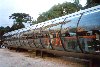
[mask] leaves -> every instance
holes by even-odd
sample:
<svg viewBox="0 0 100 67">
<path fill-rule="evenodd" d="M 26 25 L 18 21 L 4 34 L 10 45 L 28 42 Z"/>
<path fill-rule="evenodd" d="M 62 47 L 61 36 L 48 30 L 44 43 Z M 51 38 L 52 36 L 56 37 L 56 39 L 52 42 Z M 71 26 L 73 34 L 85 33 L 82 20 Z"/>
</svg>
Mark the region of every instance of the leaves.
<svg viewBox="0 0 100 67">
<path fill-rule="evenodd" d="M 37 23 L 43 22 L 48 20 L 52 19 L 65 15 L 75 12 L 80 10 L 79 6 L 78 8 L 76 4 L 68 2 L 66 2 L 62 4 L 55 5 L 49 10 L 46 12 L 44 12 L 41 14 L 40 15 L 37 19 Z"/>
<path fill-rule="evenodd" d="M 98 5 L 100 5 L 100 0 L 87 0 L 86 7 L 85 5 L 84 9 L 92 7 Z"/>
<path fill-rule="evenodd" d="M 11 31 L 17 30 L 25 27 L 23 23 L 14 23 L 11 28 Z"/>
<path fill-rule="evenodd" d="M 1 25 L 0 30 L 0 36 L 3 36 L 3 34 L 9 32 L 10 31 L 10 27 L 9 26 L 5 27 L 2 27 Z"/>
<path fill-rule="evenodd" d="M 13 19 L 14 21 L 14 23 L 11 28 L 11 31 L 23 28 L 25 27 L 23 23 L 22 22 L 28 23 L 26 22 L 31 23 L 32 19 L 32 18 L 29 14 L 23 13 L 13 13 L 10 17 L 9 15 L 9 19 Z"/>
<path fill-rule="evenodd" d="M 10 17 L 9 15 L 9 19 L 13 19 L 15 23 L 16 22 L 19 23 L 26 22 L 24 23 L 31 22 L 32 21 L 32 17 L 30 16 L 28 15 L 30 14 L 22 13 L 13 13 Z"/>
</svg>

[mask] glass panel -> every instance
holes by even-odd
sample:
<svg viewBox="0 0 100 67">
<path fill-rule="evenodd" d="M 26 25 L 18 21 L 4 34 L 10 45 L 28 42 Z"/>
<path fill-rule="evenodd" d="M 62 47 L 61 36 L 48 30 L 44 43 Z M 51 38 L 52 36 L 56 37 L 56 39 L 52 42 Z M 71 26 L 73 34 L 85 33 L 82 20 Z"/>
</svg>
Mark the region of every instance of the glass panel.
<svg viewBox="0 0 100 67">
<path fill-rule="evenodd" d="M 74 16 L 73 16 L 65 19 L 67 20 L 65 21 L 69 20 L 71 21 L 63 25 L 62 31 L 63 31 L 62 37 L 63 43 L 67 51 L 75 51 L 79 50 L 79 45 L 78 47 L 77 42 L 76 33 L 77 23 L 79 19 L 80 15 L 76 16 L 78 15 Z"/>
<path fill-rule="evenodd" d="M 96 10 L 88 13 L 83 14 L 82 19 L 80 21 L 78 29 L 78 34 L 80 38 L 81 39 L 79 39 L 83 49 L 84 49 L 84 51 L 92 53 L 90 52 L 98 52 L 99 51 L 100 53 L 100 10 Z"/>
</svg>

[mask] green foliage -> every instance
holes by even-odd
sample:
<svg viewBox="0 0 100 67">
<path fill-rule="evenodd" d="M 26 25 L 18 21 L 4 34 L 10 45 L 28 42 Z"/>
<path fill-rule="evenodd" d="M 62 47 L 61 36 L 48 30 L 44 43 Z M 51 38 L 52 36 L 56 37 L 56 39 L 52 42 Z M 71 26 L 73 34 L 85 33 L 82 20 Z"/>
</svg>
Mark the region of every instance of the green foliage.
<svg viewBox="0 0 100 67">
<path fill-rule="evenodd" d="M 37 19 L 37 21 L 33 21 L 32 23 L 34 24 L 43 22 L 49 20 L 62 16 L 70 14 L 80 10 L 80 9 L 84 9 L 95 6 L 96 5 L 100 4 L 100 0 L 87 0 L 87 2 L 86 6 L 82 7 L 82 5 L 80 3 L 81 0 L 73 0 L 74 2 L 73 3 L 67 2 L 66 2 L 62 4 L 55 5 L 49 10 L 45 12 L 42 13 L 42 15 L 41 13 Z"/>
<path fill-rule="evenodd" d="M 12 29 L 8 26 L 6 27 L 5 28 L 5 33 L 12 31 L 10 30 Z"/>
<path fill-rule="evenodd" d="M 1 26 L 0 29 L 0 36 L 2 36 L 3 35 L 5 31 L 4 27 Z"/>
<path fill-rule="evenodd" d="M 9 19 L 13 19 L 14 21 L 14 23 L 11 28 L 11 31 L 23 28 L 25 27 L 23 23 L 22 22 L 28 23 L 26 22 L 31 23 L 32 19 L 31 15 L 30 17 L 29 14 L 23 13 L 13 13 L 10 17 L 9 15 Z"/>
<path fill-rule="evenodd" d="M 74 4 L 78 7 L 76 8 L 83 9 L 82 5 L 80 3 L 81 0 L 74 0 Z"/>
<path fill-rule="evenodd" d="M 87 0 L 87 3 L 85 7 L 84 8 L 84 9 L 92 7 L 98 5 L 100 5 L 100 0 Z"/>
<path fill-rule="evenodd" d="M 38 21 L 34 20 L 33 19 L 32 24 L 37 24 L 37 22 Z"/>
<path fill-rule="evenodd" d="M 47 20 L 47 15 L 46 17 L 47 13 L 45 12 L 41 14 L 40 15 L 37 19 L 37 23 L 39 23 Z"/>
<path fill-rule="evenodd" d="M 74 3 L 66 2 L 62 4 L 55 5 L 49 10 L 46 12 L 44 12 L 41 14 L 40 15 L 37 19 L 37 23 L 43 22 L 48 20 L 56 18 L 62 16 L 75 12 L 80 10 L 79 6 L 78 8 L 77 5 Z"/>
<path fill-rule="evenodd" d="M 23 23 L 14 23 L 11 28 L 10 30 L 12 31 L 20 29 L 25 27 Z"/>
<path fill-rule="evenodd" d="M 2 27 L 1 25 L 0 30 L 0 37 L 4 35 L 2 34 L 9 32 L 10 31 L 10 27 L 9 26 L 5 27 Z"/>
<path fill-rule="evenodd" d="M 26 23 L 27 22 L 31 22 L 32 21 L 32 17 L 30 16 L 28 15 L 30 14 L 22 13 L 13 13 L 10 17 L 9 15 L 9 19 L 14 19 L 14 22 L 20 23 L 25 22 Z"/>
</svg>

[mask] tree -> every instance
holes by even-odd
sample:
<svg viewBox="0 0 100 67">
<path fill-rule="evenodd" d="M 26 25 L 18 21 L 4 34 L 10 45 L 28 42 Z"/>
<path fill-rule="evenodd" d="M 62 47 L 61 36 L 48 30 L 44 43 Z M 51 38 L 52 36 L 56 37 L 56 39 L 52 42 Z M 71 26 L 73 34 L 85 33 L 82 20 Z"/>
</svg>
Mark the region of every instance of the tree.
<svg viewBox="0 0 100 67">
<path fill-rule="evenodd" d="M 1 26 L 0 29 L 0 49 L 3 41 L 3 35 L 5 31 L 5 28 Z"/>
<path fill-rule="evenodd" d="M 0 29 L 0 37 L 4 35 L 3 34 L 5 33 L 5 28 L 1 26 Z"/>
<path fill-rule="evenodd" d="M 66 2 L 62 4 L 55 5 L 49 10 L 46 12 L 44 12 L 41 14 L 40 15 L 37 19 L 37 23 L 43 22 L 47 20 L 53 19 L 58 17 L 66 15 L 80 10 L 79 6 L 78 8 L 77 5 L 74 3 Z"/>
<path fill-rule="evenodd" d="M 40 15 L 37 19 L 37 23 L 43 22 L 47 20 L 47 15 L 46 17 L 47 13 L 45 12 L 44 12 L 41 14 Z"/>
<path fill-rule="evenodd" d="M 1 46 L 4 40 L 4 36 L 3 38 L 4 33 L 6 33 L 10 31 L 10 27 L 8 26 L 6 27 L 2 27 L 1 25 L 0 30 L 0 49 L 1 47 Z"/>
<path fill-rule="evenodd" d="M 37 24 L 37 22 L 38 21 L 34 20 L 32 21 L 32 25 Z"/>
<path fill-rule="evenodd" d="M 14 23 L 11 28 L 10 30 L 12 31 L 20 29 L 25 27 L 23 23 Z"/>
<path fill-rule="evenodd" d="M 100 0 L 87 0 L 86 4 L 83 8 L 82 5 L 80 3 L 81 0 L 73 0 L 74 2 L 77 6 L 78 7 L 81 9 L 84 9 L 92 7 L 98 5 L 100 5 Z"/>
<path fill-rule="evenodd" d="M 32 17 L 30 16 L 28 15 L 30 14 L 22 13 L 13 13 L 10 17 L 9 15 L 9 19 L 14 19 L 14 22 L 20 23 L 25 22 L 25 23 L 30 22 L 32 21 Z"/>
<path fill-rule="evenodd" d="M 4 35 L 3 34 L 11 31 L 9 26 L 5 27 L 2 27 L 1 25 L 0 30 L 0 36 Z"/>
<path fill-rule="evenodd" d="M 25 27 L 23 23 L 22 22 L 28 23 L 26 22 L 31 23 L 32 23 L 31 20 L 32 22 L 32 18 L 29 14 L 23 13 L 13 13 L 10 17 L 9 15 L 9 19 L 13 19 L 14 20 L 14 24 L 12 25 L 11 30 L 15 30 L 20 29 Z"/>
<path fill-rule="evenodd" d="M 5 28 L 5 33 L 12 31 L 10 30 L 12 29 L 8 26 L 6 27 Z"/>
<path fill-rule="evenodd" d="M 73 0 L 75 5 L 80 9 L 83 9 L 82 5 L 80 4 L 80 0 Z"/>
<path fill-rule="evenodd" d="M 87 8 L 92 7 L 98 5 L 100 5 L 100 0 L 87 0 L 86 7 L 85 5 L 84 9 Z"/>
</svg>

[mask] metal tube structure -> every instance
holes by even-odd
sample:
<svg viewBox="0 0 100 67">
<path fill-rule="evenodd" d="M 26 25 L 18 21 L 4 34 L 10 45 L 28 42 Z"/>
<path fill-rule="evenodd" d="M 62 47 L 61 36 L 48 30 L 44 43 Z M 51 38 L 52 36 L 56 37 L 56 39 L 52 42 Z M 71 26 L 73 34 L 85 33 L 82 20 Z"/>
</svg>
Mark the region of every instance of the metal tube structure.
<svg viewBox="0 0 100 67">
<path fill-rule="evenodd" d="M 59 56 L 63 56 L 79 58 L 88 59 L 98 59 L 96 60 L 100 59 L 100 28 L 100 5 L 87 9 L 83 10 L 67 15 L 57 18 L 47 21 L 39 23 L 24 29 L 27 30 L 25 33 L 27 35 L 23 45 L 22 43 L 21 45 L 21 37 L 24 36 L 23 28 L 21 32 L 21 29 L 16 32 L 12 31 L 12 32 L 7 33 L 7 35 L 5 34 L 7 38 L 5 39 L 5 43 L 6 41 L 8 45 L 5 46 L 9 47 L 20 48 L 30 50 L 37 50 L 46 52 L 54 54 Z M 18 44 L 19 45 L 15 46 L 12 45 L 14 41 L 13 40 L 13 34 L 17 34 L 19 36 L 15 36 L 17 37 Z M 49 35 L 45 37 L 40 37 L 43 36 L 39 34 L 45 34 L 43 33 L 48 33 Z M 54 37 L 50 37 L 50 33 L 52 32 Z M 34 47 L 32 47 L 31 42 L 31 40 L 34 45 Z M 48 45 L 50 46 L 50 48 L 46 47 L 44 47 Z M 50 39 L 48 40 L 41 40 L 43 39 Z M 59 33 L 57 32 L 59 27 Z M 25 43 L 25 41 L 29 41 L 27 42 L 29 43 Z M 29 34 L 32 34 L 32 36 L 30 35 L 29 37 Z M 28 44 L 28 46 L 27 46 L 24 44 Z M 21 33 L 22 31 L 23 33 L 23 34 Z M 43 30 L 44 32 L 41 31 Z M 56 31 L 56 35 L 55 33 Z M 45 29 L 47 30 L 44 30 Z M 30 31 L 32 32 L 29 32 Z M 54 40 L 51 40 L 52 39 Z"/>
</svg>

